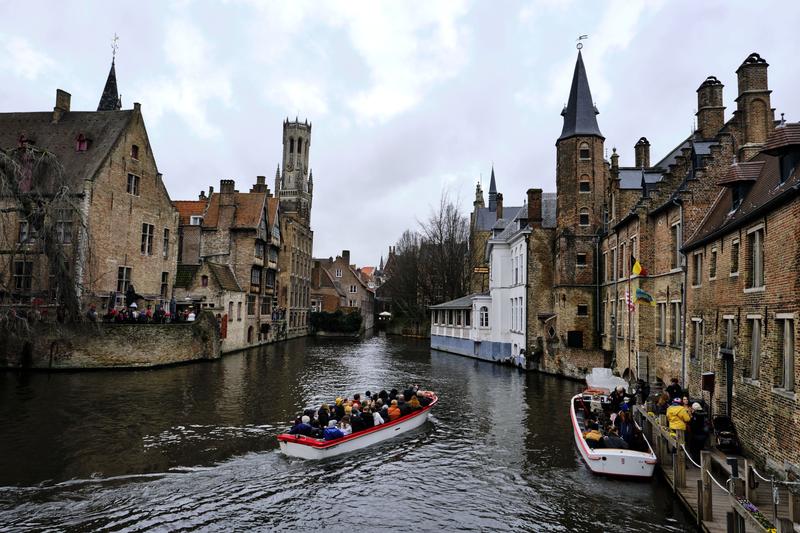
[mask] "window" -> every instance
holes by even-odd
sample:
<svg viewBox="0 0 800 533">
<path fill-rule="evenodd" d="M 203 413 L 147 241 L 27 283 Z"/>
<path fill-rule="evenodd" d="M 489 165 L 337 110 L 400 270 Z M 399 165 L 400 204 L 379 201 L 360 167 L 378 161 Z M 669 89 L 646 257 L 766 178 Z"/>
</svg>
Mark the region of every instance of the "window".
<svg viewBox="0 0 800 533">
<path fill-rule="evenodd" d="M 32 279 L 33 263 L 30 261 L 15 261 L 14 264 L 13 278 L 15 292 L 30 292 L 32 285 Z"/>
<path fill-rule="evenodd" d="M 731 244 L 730 272 L 730 276 L 738 276 L 739 270 L 739 247 L 740 243 L 739 239 L 734 239 Z"/>
<path fill-rule="evenodd" d="M 702 319 L 698 318 L 692 318 L 693 328 L 693 348 L 691 354 L 691 358 L 697 358 L 701 356 L 702 346 L 703 326 Z"/>
<path fill-rule="evenodd" d="M 357 287 L 355 284 L 351 284 L 353 285 L 350 285 L 349 292 L 353 294 L 357 293 Z"/>
<path fill-rule="evenodd" d="M 131 146 L 131 150 L 130 155 L 132 159 L 137 160 L 138 160 L 139 156 L 139 147 L 135 144 Z"/>
<path fill-rule="evenodd" d="M 262 241 L 258 240 L 255 243 L 255 245 L 254 254 L 256 258 L 263 258 L 264 254 L 264 244 Z"/>
<path fill-rule="evenodd" d="M 59 209 L 56 213 L 56 224 L 55 228 L 56 232 L 56 239 L 59 244 L 68 244 L 72 242 L 72 219 L 70 210 L 66 209 Z"/>
<path fill-rule="evenodd" d="M 154 225 L 145 223 L 142 224 L 141 249 L 141 253 L 144 255 L 152 255 L 153 247 Z"/>
<path fill-rule="evenodd" d="M 613 281 L 617 279 L 617 249 L 613 247 L 611 251 L 612 255 L 611 260 L 612 261 L 611 270 L 611 280 Z"/>
<path fill-rule="evenodd" d="M 209 281 L 209 277 L 206 275 L 202 275 L 201 278 L 201 286 L 204 287 L 208 287 Z"/>
<path fill-rule="evenodd" d="M 199 216 L 193 215 L 194 216 L 190 216 L 190 225 L 202 225 L 203 220 L 203 216 Z"/>
<path fill-rule="evenodd" d="M 589 181 L 581 180 L 579 183 L 579 192 L 586 193 L 591 192 L 591 188 L 590 183 Z"/>
<path fill-rule="evenodd" d="M 679 268 L 682 264 L 682 260 L 680 251 L 681 243 L 681 227 L 680 223 L 672 224 L 670 237 L 671 239 L 671 268 L 674 269 Z"/>
<path fill-rule="evenodd" d="M 589 146 L 587 143 L 584 142 L 580 144 L 579 149 L 579 159 L 584 160 L 590 160 L 591 158 L 591 154 Z"/>
<path fill-rule="evenodd" d="M 251 281 L 250 279 L 251 286 L 251 290 L 256 290 L 256 292 L 260 291 L 261 281 L 261 268 L 255 267 L 251 267 Z"/>
<path fill-rule="evenodd" d="M 616 334 L 618 338 L 623 338 L 624 331 L 624 313 L 625 305 L 623 300 L 619 299 L 617 303 L 617 307 L 618 313 L 616 324 Z"/>
<path fill-rule="evenodd" d="M 661 344 L 666 344 L 666 303 L 657 303 L 657 309 L 658 323 L 657 342 Z"/>
<path fill-rule="evenodd" d="M 233 320 L 233 303 L 234 302 L 230 301 L 228 307 L 228 320 L 231 321 Z"/>
<path fill-rule="evenodd" d="M 122 293 L 126 292 L 131 282 L 132 269 L 131 267 L 120 266 L 118 269 L 117 288 L 117 292 Z"/>
<path fill-rule="evenodd" d="M 336 269 L 335 270 L 335 277 L 340 278 L 342 277 L 342 269 L 338 268 Z"/>
<path fill-rule="evenodd" d="M 702 252 L 697 253 L 693 254 L 693 270 L 692 285 L 695 287 L 699 287 L 702 282 Z"/>
<path fill-rule="evenodd" d="M 76 152 L 87 152 L 89 144 L 89 140 L 81 132 L 76 139 Z"/>
<path fill-rule="evenodd" d="M 454 322 L 453 310 L 448 310 L 447 313 L 447 325 L 452 326 Z"/>
<path fill-rule="evenodd" d="M 241 321 L 242 311 L 242 302 L 237 302 L 237 320 Z"/>
<path fill-rule="evenodd" d="M 170 233 L 169 229 L 165 228 L 163 234 L 163 259 L 167 259 L 169 255 L 169 239 Z"/>
<path fill-rule="evenodd" d="M 577 307 L 577 316 L 585 317 L 588 316 L 588 305 L 584 304 L 578 304 Z"/>
<path fill-rule="evenodd" d="M 789 391 L 795 391 L 795 362 L 794 339 L 794 324 L 793 315 L 782 315 L 778 314 L 777 326 L 779 339 L 778 346 L 778 365 L 777 372 L 776 387 Z"/>
<path fill-rule="evenodd" d="M 252 294 L 248 294 L 247 297 L 247 315 L 249 316 L 253 316 L 255 315 L 256 305 L 256 296 Z"/>
<path fill-rule="evenodd" d="M 298 154 L 302 154 L 303 139 L 301 138 L 297 140 L 297 152 Z"/>
<path fill-rule="evenodd" d="M 579 225 L 582 226 L 589 226 L 589 212 L 588 208 L 583 208 L 580 210 L 579 219 Z"/>
<path fill-rule="evenodd" d="M 567 331 L 567 347 L 583 348 L 582 336 L 583 332 L 581 331 Z"/>
<path fill-rule="evenodd" d="M 294 153 L 294 138 L 290 138 L 289 152 L 290 154 Z"/>
<path fill-rule="evenodd" d="M 22 244 L 28 244 L 34 242 L 36 238 L 36 231 L 33 227 L 27 220 L 22 220 L 24 221 L 20 221 L 19 229 L 18 242 Z"/>
<path fill-rule="evenodd" d="M 471 325 L 471 319 L 472 309 L 470 308 L 464 312 L 464 323 L 466 327 L 470 327 Z"/>
<path fill-rule="evenodd" d="M 722 319 L 724 319 L 725 323 L 725 338 L 724 342 L 723 347 L 728 350 L 733 350 L 735 345 L 734 328 L 734 316 L 726 316 Z"/>
<path fill-rule="evenodd" d="M 585 253 L 578 253 L 576 259 L 576 265 L 579 267 L 584 267 L 586 266 L 586 262 L 587 254 Z"/>
<path fill-rule="evenodd" d="M 750 323 L 750 354 L 751 358 L 750 363 L 750 378 L 753 380 L 758 380 L 759 376 L 759 372 L 761 349 L 761 322 L 760 317 L 753 317 L 747 316 Z"/>
<path fill-rule="evenodd" d="M 671 329 L 672 336 L 671 337 L 671 344 L 674 346 L 680 346 L 682 339 L 682 329 L 681 302 L 671 302 L 671 316 L 672 320 Z"/>
<path fill-rule="evenodd" d="M 619 245 L 619 266 L 618 270 L 620 278 L 625 278 L 628 274 L 628 270 L 626 267 L 626 259 L 627 259 L 625 242 Z"/>
<path fill-rule="evenodd" d="M 162 299 L 167 299 L 168 295 L 169 287 L 168 282 L 169 272 L 162 272 L 161 279 L 161 292 L 160 292 Z"/>
<path fill-rule="evenodd" d="M 128 174 L 127 181 L 127 193 L 135 196 L 139 196 L 140 177 L 136 175 L 132 174 Z"/>
<path fill-rule="evenodd" d="M 732 203 L 731 212 L 736 211 L 741 204 L 742 199 L 743 195 L 743 192 L 740 185 L 734 185 L 731 189 L 732 199 Z"/>
<path fill-rule="evenodd" d="M 764 286 L 763 243 L 763 228 L 748 233 L 748 288 L 760 288 Z"/>
<path fill-rule="evenodd" d="M 606 315 L 607 303 L 605 299 L 599 302 L 600 308 L 599 312 L 601 319 L 599 326 L 599 332 L 601 335 L 605 333 L 606 329 Z"/>
<path fill-rule="evenodd" d="M 709 279 L 711 280 L 716 279 L 717 261 L 717 249 L 713 248 L 711 251 L 709 266 Z"/>
<path fill-rule="evenodd" d="M 800 155 L 796 151 L 791 153 L 782 155 L 779 160 L 780 170 L 779 183 L 782 184 L 791 176 L 800 160 Z"/>
<path fill-rule="evenodd" d="M 273 270 L 267 270 L 267 272 L 265 278 L 265 286 L 269 288 L 274 288 L 275 284 L 275 271 Z"/>
<path fill-rule="evenodd" d="M 460 327 L 462 324 L 462 311 L 460 310 L 456 310 L 455 313 L 456 324 L 455 325 Z"/>
<path fill-rule="evenodd" d="M 479 311 L 480 323 L 480 327 L 489 327 L 489 312 L 488 307 L 482 306 Z"/>
</svg>

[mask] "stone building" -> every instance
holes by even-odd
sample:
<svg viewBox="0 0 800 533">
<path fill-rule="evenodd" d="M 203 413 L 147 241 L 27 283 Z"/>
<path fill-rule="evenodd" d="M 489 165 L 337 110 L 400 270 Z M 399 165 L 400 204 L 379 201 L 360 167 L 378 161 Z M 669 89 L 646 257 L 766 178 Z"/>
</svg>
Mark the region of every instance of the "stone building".
<svg viewBox="0 0 800 533">
<path fill-rule="evenodd" d="M 334 298 L 338 295 L 344 294 L 344 304 L 338 307 L 358 311 L 363 317 L 363 330 L 368 331 L 374 327 L 375 309 L 375 293 L 364 280 L 356 266 L 350 263 L 350 250 L 343 250 L 341 255 L 335 258 L 321 259 L 314 259 L 314 268 L 327 271 L 327 277 L 319 273 L 320 286 L 314 285 L 312 291 L 320 296 L 327 295 L 327 309 L 323 308 L 324 311 L 337 310 L 332 308 Z M 336 291 L 323 290 L 324 286 L 328 284 L 327 280 L 331 280 Z M 318 300 L 324 304 L 325 300 Z M 316 274 L 314 280 L 318 280 Z"/>
<path fill-rule="evenodd" d="M 131 285 L 147 303 L 154 304 L 170 300 L 176 270 L 178 213 L 173 207 L 157 166 L 145 125 L 140 104 L 134 102 L 133 109 L 122 109 L 117 89 L 115 66 L 113 61 L 97 111 L 72 111 L 70 93 L 57 89 L 55 106 L 51 112 L 0 113 L 0 149 L 17 149 L 17 154 L 38 149 L 52 153 L 61 165 L 62 177 L 51 175 L 47 184 L 23 180 L 19 183 L 20 189 L 51 198 L 54 193 L 64 192 L 69 209 L 59 209 L 54 213 L 58 246 L 68 247 L 66 254 L 82 305 L 94 303 L 103 309 L 115 293 L 117 304 L 123 304 L 122 295 Z M 19 211 L 6 209 L 18 207 L 11 195 L 0 198 L 3 210 L 0 220 L 0 301 L 23 303 L 39 300 L 46 305 L 54 301 L 59 290 L 43 252 L 43 240 L 32 231 L 36 226 Z"/>
<path fill-rule="evenodd" d="M 332 275 L 327 269 L 322 267 L 321 263 L 326 260 L 314 259 L 313 262 L 311 286 L 311 312 L 327 312 L 332 313 L 343 307 L 347 307 L 347 296 L 341 286 L 336 284 Z"/>
<path fill-rule="evenodd" d="M 312 125 L 306 121 L 300 123 L 297 119 L 291 123 L 287 118 L 283 125 L 283 166 L 277 170 L 275 180 L 275 194 L 280 202 L 280 227 L 282 242 L 278 264 L 278 306 L 286 312 L 288 338 L 304 336 L 308 333 L 312 260 L 313 238 L 310 222 L 313 194 L 313 174 L 309 168 L 310 137 Z"/>
</svg>

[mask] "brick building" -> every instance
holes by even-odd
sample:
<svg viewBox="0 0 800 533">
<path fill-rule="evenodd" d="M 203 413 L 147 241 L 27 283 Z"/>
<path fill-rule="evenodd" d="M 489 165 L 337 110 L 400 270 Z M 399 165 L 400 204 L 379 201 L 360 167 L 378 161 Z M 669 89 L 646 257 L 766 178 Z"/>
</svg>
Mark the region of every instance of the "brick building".
<svg viewBox="0 0 800 533">
<path fill-rule="evenodd" d="M 169 301 L 176 269 L 178 213 L 172 205 L 149 142 L 140 104 L 134 102 L 133 109 L 122 110 L 117 90 L 115 65 L 113 61 L 97 111 L 73 111 L 70 106 L 71 94 L 58 89 L 53 112 L 0 113 L 0 148 L 16 149 L 18 153 L 38 149 L 53 153 L 62 167 L 62 176 L 46 183 L 20 182 L 21 190 L 51 198 L 54 193 L 66 191 L 65 201 L 71 209 L 59 209 L 54 215 L 58 233 L 56 245 L 69 248 L 66 253 L 82 304 L 95 303 L 103 307 L 116 292 L 116 304 L 123 304 L 122 295 L 131 285 L 148 304 Z M 12 196 L 4 195 L 0 200 L 4 211 L 0 219 L 0 300 L 27 303 L 36 298 L 46 303 L 54 302 L 58 290 L 42 250 L 42 239 L 32 230 L 36 226 L 19 211 L 5 209 L 17 206 Z"/>
<path fill-rule="evenodd" d="M 366 332 L 374 327 L 375 303 L 375 291 L 370 288 L 355 265 L 350 264 L 350 254 L 349 250 L 343 250 L 341 255 L 335 258 L 321 259 L 314 259 L 314 269 L 326 270 L 327 275 L 319 274 L 314 276 L 315 283 L 319 276 L 320 286 L 314 285 L 312 291 L 318 295 L 317 302 L 327 303 L 327 308 L 323 308 L 324 311 L 333 311 L 337 309 L 332 307 L 336 295 L 343 295 L 344 302 L 338 307 L 360 312 L 363 318 L 363 328 Z M 334 285 L 335 291 L 325 288 L 330 282 Z M 321 299 L 324 295 L 328 298 Z"/>
<path fill-rule="evenodd" d="M 278 305 L 286 313 L 288 338 L 304 336 L 308 333 L 312 260 L 313 238 L 310 222 L 313 194 L 313 174 L 309 168 L 310 140 L 312 125 L 306 121 L 301 123 L 297 120 L 291 122 L 287 119 L 283 125 L 283 166 L 278 168 L 275 178 L 275 194 L 280 202 L 280 213 L 281 249 L 278 258 Z"/>
<path fill-rule="evenodd" d="M 312 276 L 310 294 L 312 312 L 327 312 L 331 313 L 343 307 L 347 307 L 347 295 L 341 287 L 341 284 L 337 285 L 331 273 L 328 269 L 322 267 L 321 263 L 328 260 L 313 259 Z"/>
</svg>

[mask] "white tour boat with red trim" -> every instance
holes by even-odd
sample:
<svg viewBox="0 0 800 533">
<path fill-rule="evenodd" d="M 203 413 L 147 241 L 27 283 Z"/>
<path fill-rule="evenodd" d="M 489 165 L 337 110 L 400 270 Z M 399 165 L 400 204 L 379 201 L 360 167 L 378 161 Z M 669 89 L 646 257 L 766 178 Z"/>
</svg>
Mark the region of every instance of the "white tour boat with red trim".
<svg viewBox="0 0 800 533">
<path fill-rule="evenodd" d="M 584 434 L 588 429 L 585 422 L 591 411 L 602 410 L 612 389 L 625 380 L 612 376 L 609 369 L 593 369 L 593 373 L 586 377 L 589 387 L 583 393 L 575 395 L 570 402 L 570 414 L 576 446 L 582 458 L 590 470 L 596 474 L 618 477 L 637 478 L 651 478 L 658 460 L 649 442 L 642 433 L 637 449 L 604 447 L 599 443 L 585 439 Z M 600 375 L 602 370 L 608 370 L 606 380 Z"/>
<path fill-rule="evenodd" d="M 438 402 L 438 398 L 435 394 L 429 393 L 432 401 L 426 406 L 412 412 L 395 420 L 336 439 L 327 441 L 311 437 L 284 433 L 277 436 L 280 446 L 280 451 L 288 456 L 306 459 L 323 459 L 351 452 L 394 437 L 420 426 L 427 421 L 431 408 Z"/>
</svg>

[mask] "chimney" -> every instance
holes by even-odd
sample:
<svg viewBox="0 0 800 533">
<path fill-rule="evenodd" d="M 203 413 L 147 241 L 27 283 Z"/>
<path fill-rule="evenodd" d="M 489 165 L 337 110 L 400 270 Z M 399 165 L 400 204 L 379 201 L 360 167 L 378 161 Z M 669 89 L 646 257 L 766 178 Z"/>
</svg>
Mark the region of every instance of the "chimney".
<svg viewBox="0 0 800 533">
<path fill-rule="evenodd" d="M 702 139 L 710 139 L 715 137 L 722 128 L 724 124 L 723 90 L 724 86 L 715 76 L 709 76 L 701 85 L 697 90 L 697 132 Z"/>
<path fill-rule="evenodd" d="M 201 190 L 199 194 L 198 200 L 206 200 L 207 198 L 204 190 Z"/>
<path fill-rule="evenodd" d="M 542 224 L 542 189 L 527 189 L 528 215 L 528 222 L 532 228 L 540 228 Z"/>
<path fill-rule="evenodd" d="M 619 167 L 619 156 L 616 151 L 615 147 L 612 148 L 611 163 L 611 169 L 612 173 L 618 175 Z"/>
<path fill-rule="evenodd" d="M 497 193 L 496 198 L 496 208 L 497 218 L 499 219 L 503 217 L 503 197 L 502 193 Z"/>
<path fill-rule="evenodd" d="M 59 122 L 64 113 L 70 112 L 71 98 L 71 94 L 57 88 L 56 99 L 52 117 L 52 123 L 55 124 Z"/>
<path fill-rule="evenodd" d="M 234 205 L 234 191 L 235 184 L 234 180 L 220 180 L 220 206 L 229 205 Z"/>
<path fill-rule="evenodd" d="M 349 266 L 350 264 L 350 251 L 348 250 L 343 250 L 341 256 L 344 262 Z"/>
<path fill-rule="evenodd" d="M 265 176 L 257 176 L 256 182 L 252 187 L 250 191 L 252 193 L 264 193 L 269 192 L 265 182 Z"/>
<path fill-rule="evenodd" d="M 635 168 L 650 168 L 650 144 L 646 137 L 641 137 L 636 144 L 634 148 L 635 152 Z"/>
<path fill-rule="evenodd" d="M 736 72 L 738 77 L 737 118 L 740 131 L 739 148 L 739 161 L 747 161 L 759 152 L 774 127 L 774 111 L 771 107 L 770 100 L 770 91 L 768 87 L 768 63 L 756 53 L 752 53 L 745 60 Z"/>
</svg>

